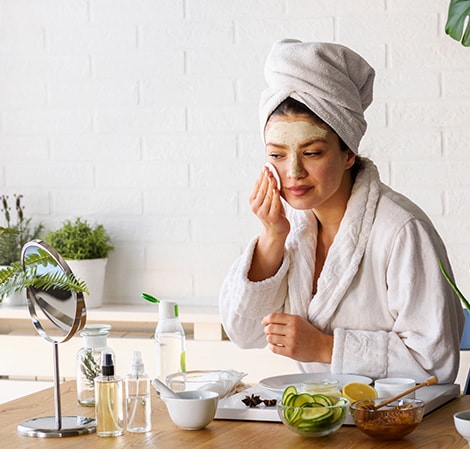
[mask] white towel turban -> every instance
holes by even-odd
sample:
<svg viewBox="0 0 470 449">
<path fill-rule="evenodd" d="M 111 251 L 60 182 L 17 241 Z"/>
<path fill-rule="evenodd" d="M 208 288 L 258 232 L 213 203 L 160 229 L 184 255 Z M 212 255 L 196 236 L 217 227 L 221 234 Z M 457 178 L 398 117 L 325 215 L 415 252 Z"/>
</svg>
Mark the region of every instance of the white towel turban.
<svg viewBox="0 0 470 449">
<path fill-rule="evenodd" d="M 264 141 L 264 128 L 270 115 L 278 105 L 289 96 L 305 105 L 333 129 L 353 152 L 357 154 L 360 141 L 368 127 L 363 113 L 372 101 L 373 93 L 374 69 L 359 55 L 347 47 L 338 44 L 317 42 L 303 42 L 292 39 L 285 39 L 275 43 L 268 55 L 265 66 L 265 76 L 268 86 L 261 94 L 260 103 L 260 119 L 261 131 Z"/>
</svg>

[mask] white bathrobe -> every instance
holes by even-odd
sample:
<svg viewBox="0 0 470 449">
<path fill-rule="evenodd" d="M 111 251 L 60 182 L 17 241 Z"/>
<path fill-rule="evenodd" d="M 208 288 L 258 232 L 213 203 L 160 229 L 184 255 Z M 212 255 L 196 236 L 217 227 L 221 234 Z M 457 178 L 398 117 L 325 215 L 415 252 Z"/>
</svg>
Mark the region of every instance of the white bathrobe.
<svg viewBox="0 0 470 449">
<path fill-rule="evenodd" d="M 335 337 L 331 364 L 299 363 L 302 370 L 308 372 L 354 373 L 376 378 L 389 377 L 410 377 L 420 382 L 430 375 L 436 375 L 441 383 L 454 382 L 459 364 L 459 345 L 464 322 L 462 306 L 439 270 L 439 260 L 451 271 L 444 245 L 428 217 L 408 199 L 381 183 L 375 165 L 367 159 L 365 167 L 357 176 L 349 202 L 338 232 L 330 249 L 318 282 L 316 294 L 312 297 L 312 291 L 317 231 L 317 221 L 313 212 L 295 210 L 286 205 L 286 211 L 291 224 L 291 231 L 286 242 L 284 258 L 281 267 L 273 277 L 259 282 L 251 282 L 247 277 L 257 239 L 253 240 L 232 267 L 222 287 L 220 297 L 220 310 L 225 330 L 233 342 L 243 348 L 259 348 L 267 345 L 261 321 L 264 316 L 275 311 L 301 315 L 319 329 Z"/>
</svg>

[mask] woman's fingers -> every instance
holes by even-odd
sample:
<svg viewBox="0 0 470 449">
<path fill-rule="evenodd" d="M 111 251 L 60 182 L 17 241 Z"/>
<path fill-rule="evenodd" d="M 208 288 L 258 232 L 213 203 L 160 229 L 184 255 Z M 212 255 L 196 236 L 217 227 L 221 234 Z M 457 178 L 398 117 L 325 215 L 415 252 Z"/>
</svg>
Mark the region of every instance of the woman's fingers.
<svg viewBox="0 0 470 449">
<path fill-rule="evenodd" d="M 277 354 L 286 356 L 302 362 L 315 362 L 330 363 L 333 345 L 333 336 L 323 333 L 305 319 L 297 315 L 282 313 L 273 313 L 263 318 L 262 322 L 266 336 L 266 340 L 271 350 Z"/>
<path fill-rule="evenodd" d="M 275 201 L 275 194 L 274 190 L 275 186 L 273 185 L 274 181 L 268 174 L 265 168 L 257 181 L 253 192 L 250 198 L 251 209 L 260 219 L 268 221 L 273 221 L 278 213 L 280 201 L 279 202 Z"/>
</svg>

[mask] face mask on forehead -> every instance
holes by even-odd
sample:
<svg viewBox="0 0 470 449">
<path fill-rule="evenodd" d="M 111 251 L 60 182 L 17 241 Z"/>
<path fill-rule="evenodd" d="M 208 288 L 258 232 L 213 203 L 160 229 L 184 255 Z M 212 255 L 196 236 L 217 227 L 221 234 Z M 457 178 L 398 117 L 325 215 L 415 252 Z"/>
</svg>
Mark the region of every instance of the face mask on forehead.
<svg viewBox="0 0 470 449">
<path fill-rule="evenodd" d="M 329 130 L 317 124 L 305 121 L 275 121 L 267 126 L 265 137 L 266 145 L 276 145 L 289 148 L 291 165 L 289 168 L 289 175 L 295 177 L 300 175 L 302 169 L 297 160 L 297 149 L 303 144 L 315 142 L 317 140 L 325 140 Z"/>
</svg>

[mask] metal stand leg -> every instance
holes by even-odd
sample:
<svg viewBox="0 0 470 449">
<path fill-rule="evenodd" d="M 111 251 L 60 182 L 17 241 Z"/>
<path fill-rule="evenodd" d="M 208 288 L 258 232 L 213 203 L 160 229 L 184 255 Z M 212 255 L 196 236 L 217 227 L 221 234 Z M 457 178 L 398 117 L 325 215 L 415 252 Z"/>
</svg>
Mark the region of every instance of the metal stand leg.
<svg viewBox="0 0 470 449">
<path fill-rule="evenodd" d="M 17 428 L 18 434 L 23 436 L 40 437 L 56 437 L 75 436 L 95 432 L 96 428 L 96 420 L 83 416 L 66 416 L 62 417 L 61 412 L 60 383 L 58 349 L 58 343 L 54 341 L 53 346 L 54 378 L 54 388 L 55 416 L 35 418 L 27 420 L 19 424 Z"/>
</svg>

